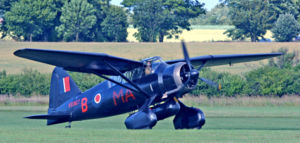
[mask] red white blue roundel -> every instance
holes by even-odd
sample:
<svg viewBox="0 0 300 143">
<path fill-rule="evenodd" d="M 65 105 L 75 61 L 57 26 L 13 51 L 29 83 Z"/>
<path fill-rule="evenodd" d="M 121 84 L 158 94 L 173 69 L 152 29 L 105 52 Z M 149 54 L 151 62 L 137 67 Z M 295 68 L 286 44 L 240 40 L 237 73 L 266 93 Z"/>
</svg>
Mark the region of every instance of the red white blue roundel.
<svg viewBox="0 0 300 143">
<path fill-rule="evenodd" d="M 94 102 L 98 104 L 99 102 L 100 104 L 101 98 L 101 94 L 99 92 L 94 98 Z"/>
</svg>

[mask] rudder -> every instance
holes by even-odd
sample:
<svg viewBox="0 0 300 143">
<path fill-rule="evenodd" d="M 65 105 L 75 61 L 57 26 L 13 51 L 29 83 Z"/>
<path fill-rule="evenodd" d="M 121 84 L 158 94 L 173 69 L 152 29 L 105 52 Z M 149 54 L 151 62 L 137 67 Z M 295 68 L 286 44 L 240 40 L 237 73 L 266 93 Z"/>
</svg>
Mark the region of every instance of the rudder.
<svg viewBox="0 0 300 143">
<path fill-rule="evenodd" d="M 49 106 L 48 113 L 49 113 L 59 106 L 72 97 L 81 93 L 80 89 L 78 88 L 76 84 L 70 76 L 63 68 L 59 67 L 55 67 L 55 68 L 52 73 L 50 89 Z"/>
</svg>

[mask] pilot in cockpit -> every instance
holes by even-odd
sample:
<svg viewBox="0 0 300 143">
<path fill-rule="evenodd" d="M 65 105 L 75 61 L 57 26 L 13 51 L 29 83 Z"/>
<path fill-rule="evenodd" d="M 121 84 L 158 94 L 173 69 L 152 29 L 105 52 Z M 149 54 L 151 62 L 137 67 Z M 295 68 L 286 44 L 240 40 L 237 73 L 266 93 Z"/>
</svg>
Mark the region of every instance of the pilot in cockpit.
<svg viewBox="0 0 300 143">
<path fill-rule="evenodd" d="M 144 71 L 145 75 L 147 75 L 151 74 L 152 70 L 151 66 L 152 68 L 152 65 L 150 61 L 147 61 L 145 69 L 145 73 Z"/>
</svg>

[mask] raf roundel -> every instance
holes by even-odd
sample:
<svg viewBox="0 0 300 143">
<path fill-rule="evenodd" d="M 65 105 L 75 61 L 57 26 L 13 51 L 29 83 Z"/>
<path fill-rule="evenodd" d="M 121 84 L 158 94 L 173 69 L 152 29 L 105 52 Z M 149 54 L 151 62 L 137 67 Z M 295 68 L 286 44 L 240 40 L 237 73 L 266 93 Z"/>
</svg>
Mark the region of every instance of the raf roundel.
<svg viewBox="0 0 300 143">
<path fill-rule="evenodd" d="M 101 98 L 101 94 L 99 92 L 94 98 L 94 102 L 98 104 L 99 102 L 100 104 Z"/>
</svg>

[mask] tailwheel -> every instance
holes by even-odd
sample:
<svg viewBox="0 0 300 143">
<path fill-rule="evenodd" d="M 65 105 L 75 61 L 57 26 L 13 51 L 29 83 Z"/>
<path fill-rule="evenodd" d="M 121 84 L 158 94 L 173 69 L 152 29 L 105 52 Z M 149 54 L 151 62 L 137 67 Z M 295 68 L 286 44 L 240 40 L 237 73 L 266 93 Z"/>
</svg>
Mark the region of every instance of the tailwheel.
<svg viewBox="0 0 300 143">
<path fill-rule="evenodd" d="M 71 121 L 69 121 L 67 126 L 64 127 L 66 128 L 71 128 Z"/>
</svg>

